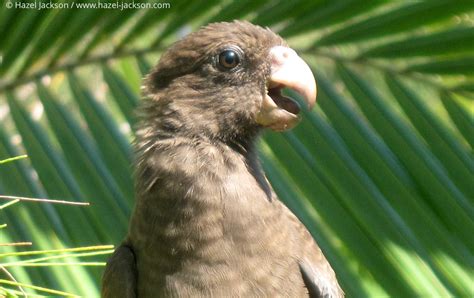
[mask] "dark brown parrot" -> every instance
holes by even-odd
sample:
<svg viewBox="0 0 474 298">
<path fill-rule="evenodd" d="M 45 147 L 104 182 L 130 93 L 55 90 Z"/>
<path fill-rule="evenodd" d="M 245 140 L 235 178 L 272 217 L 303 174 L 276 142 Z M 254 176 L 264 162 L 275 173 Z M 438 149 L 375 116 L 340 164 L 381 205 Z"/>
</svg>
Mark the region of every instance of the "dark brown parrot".
<svg viewBox="0 0 474 298">
<path fill-rule="evenodd" d="M 177 42 L 163 54 L 158 64 L 147 77 L 145 85 L 145 99 L 142 104 L 135 145 L 136 153 L 136 204 L 126 239 L 109 260 L 103 278 L 102 297 L 251 297 L 260 296 L 279 297 L 344 297 L 331 267 L 308 231 L 289 209 L 279 201 L 267 180 L 258 161 L 255 143 L 262 129 L 268 128 L 279 131 L 291 128 L 299 121 L 299 107 L 293 100 L 281 95 L 281 88 L 295 89 L 312 108 L 316 97 L 316 85 L 310 68 L 280 37 L 269 30 L 244 22 L 235 21 L 231 23 L 213 23 Z"/>
</svg>

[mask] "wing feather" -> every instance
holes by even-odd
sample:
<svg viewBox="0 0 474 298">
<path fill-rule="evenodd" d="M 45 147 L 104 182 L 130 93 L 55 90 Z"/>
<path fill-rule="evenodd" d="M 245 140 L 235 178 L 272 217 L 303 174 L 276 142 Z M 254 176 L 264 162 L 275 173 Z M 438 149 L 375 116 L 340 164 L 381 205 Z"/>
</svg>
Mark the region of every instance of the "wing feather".
<svg viewBox="0 0 474 298">
<path fill-rule="evenodd" d="M 135 255 L 133 249 L 129 246 L 122 244 L 115 251 L 112 256 L 108 261 L 103 275 L 102 282 L 101 297 L 106 298 L 119 297 L 130 298 L 134 298 L 138 295 L 136 291 L 137 285 L 137 272 Z"/>
</svg>

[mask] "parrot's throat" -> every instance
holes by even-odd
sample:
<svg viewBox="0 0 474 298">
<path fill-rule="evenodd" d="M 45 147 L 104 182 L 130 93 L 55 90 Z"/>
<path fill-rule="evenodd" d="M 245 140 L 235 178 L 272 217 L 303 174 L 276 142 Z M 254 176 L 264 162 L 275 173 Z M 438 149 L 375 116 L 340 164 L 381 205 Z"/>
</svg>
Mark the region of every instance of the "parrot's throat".
<svg viewBox="0 0 474 298">
<path fill-rule="evenodd" d="M 130 233 L 137 241 L 162 243 L 157 245 L 165 250 L 161 253 L 172 254 L 171 246 L 163 245 L 179 238 L 181 242 L 174 247 L 174 251 L 191 251 L 204 242 L 215 237 L 217 232 L 221 237 L 225 208 L 229 203 L 237 204 L 244 198 L 251 198 L 258 194 L 258 199 L 270 201 L 272 196 L 271 188 L 263 174 L 253 146 L 245 147 L 241 145 L 229 146 L 222 143 L 211 143 L 196 139 L 178 137 L 152 142 L 146 139 L 141 139 L 138 133 L 136 168 L 136 205 L 130 226 Z"/>
</svg>

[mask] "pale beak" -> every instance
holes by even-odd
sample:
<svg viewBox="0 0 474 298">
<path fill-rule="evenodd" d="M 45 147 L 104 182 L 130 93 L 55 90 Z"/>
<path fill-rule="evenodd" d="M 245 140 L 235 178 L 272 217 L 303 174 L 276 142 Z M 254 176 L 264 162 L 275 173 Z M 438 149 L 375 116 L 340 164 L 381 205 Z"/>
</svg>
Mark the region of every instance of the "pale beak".
<svg viewBox="0 0 474 298">
<path fill-rule="evenodd" d="M 279 131 L 285 130 L 293 127 L 298 123 L 300 119 L 299 115 L 300 109 L 297 103 L 288 97 L 281 95 L 281 88 L 288 88 L 292 89 L 302 96 L 303 100 L 307 103 L 309 110 L 314 106 L 316 99 L 316 83 L 314 77 L 310 68 L 297 54 L 293 49 L 283 46 L 275 46 L 269 50 L 269 56 L 271 63 L 271 75 L 267 82 L 267 92 L 262 101 L 262 105 L 257 117 L 257 123 L 263 126 Z"/>
</svg>

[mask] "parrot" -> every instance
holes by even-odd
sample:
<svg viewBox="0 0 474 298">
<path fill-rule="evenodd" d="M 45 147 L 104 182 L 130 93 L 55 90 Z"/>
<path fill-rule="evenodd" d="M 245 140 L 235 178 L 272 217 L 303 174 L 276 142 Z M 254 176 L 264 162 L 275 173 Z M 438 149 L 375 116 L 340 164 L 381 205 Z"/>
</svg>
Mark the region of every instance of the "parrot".
<svg viewBox="0 0 474 298">
<path fill-rule="evenodd" d="M 295 215 L 280 201 L 266 177 L 258 157 L 258 141 L 264 130 L 284 131 L 295 127 L 301 119 L 299 102 L 282 94 L 284 88 L 295 91 L 309 108 L 314 107 L 317 92 L 315 78 L 309 66 L 282 38 L 270 30 L 244 21 L 211 23 L 175 42 L 162 54 L 157 64 L 144 79 L 142 100 L 137 112 L 138 118 L 134 146 L 135 204 L 130 221 L 127 235 L 108 261 L 102 279 L 101 297 L 343 297 L 344 293 L 338 282 L 334 271 L 310 233 Z"/>
</svg>

